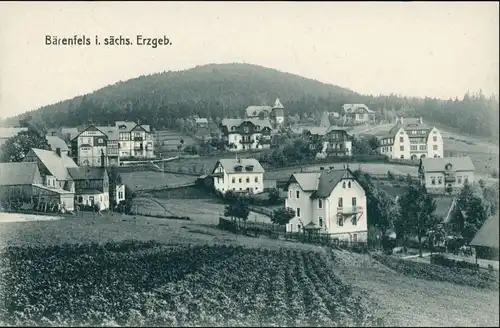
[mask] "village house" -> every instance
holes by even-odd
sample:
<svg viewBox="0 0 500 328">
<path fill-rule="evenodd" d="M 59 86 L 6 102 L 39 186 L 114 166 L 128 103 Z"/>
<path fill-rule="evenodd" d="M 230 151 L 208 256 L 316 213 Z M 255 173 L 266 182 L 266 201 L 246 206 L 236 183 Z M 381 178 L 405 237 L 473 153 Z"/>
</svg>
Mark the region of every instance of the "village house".
<svg viewBox="0 0 500 328">
<path fill-rule="evenodd" d="M 472 241 L 471 241 L 470 245 L 475 247 L 476 261 L 479 259 L 483 259 L 497 261 L 496 266 L 498 271 L 499 251 L 499 214 L 498 212 L 485 221 L 483 225 L 476 234 Z"/>
<path fill-rule="evenodd" d="M 327 155 L 340 156 L 352 156 L 352 145 L 353 137 L 347 133 L 345 129 L 329 126 L 322 126 L 320 127 L 314 127 L 304 130 L 303 135 L 310 143 L 310 147 L 314 147 L 318 142 L 322 142 L 323 147 L 320 153 Z"/>
<path fill-rule="evenodd" d="M 255 159 L 247 159 L 237 158 L 235 159 L 220 159 L 216 164 L 212 172 L 212 176 L 214 181 L 214 186 L 215 190 L 223 194 L 228 191 L 241 192 L 245 192 L 255 194 L 264 192 L 264 170 L 260 163 Z"/>
<path fill-rule="evenodd" d="M 37 163 L 42 179 L 43 184 L 36 186 L 40 189 L 44 189 L 48 192 L 54 194 L 59 200 L 66 210 L 70 211 L 74 209 L 74 192 L 75 194 L 74 182 L 69 174 L 67 168 L 78 167 L 73 160 L 58 149 L 54 153 L 54 151 L 32 148 L 28 153 L 23 160 L 23 162 L 32 163 L 32 162 Z"/>
<path fill-rule="evenodd" d="M 141 125 L 135 122 L 121 121 L 117 121 L 114 126 L 118 128 L 119 144 L 118 143 L 119 151 L 119 155 L 121 159 L 129 157 L 148 159 L 150 158 L 154 158 L 154 144 L 149 125 Z"/>
<path fill-rule="evenodd" d="M 280 101 L 278 97 L 273 106 L 250 106 L 246 108 L 245 113 L 245 118 L 250 118 L 269 119 L 273 125 L 281 125 L 284 121 L 284 107 Z"/>
<path fill-rule="evenodd" d="M 57 136 L 50 136 L 48 135 L 45 137 L 52 151 L 56 151 L 59 148 L 62 154 L 65 154 L 66 156 L 70 156 L 70 150 L 67 143 L 64 140 Z"/>
<path fill-rule="evenodd" d="M 375 119 L 375 112 L 367 107 L 366 105 L 362 104 L 344 104 L 342 108 L 341 114 L 345 125 L 351 125 L 364 124 L 369 122 L 373 122 Z"/>
<path fill-rule="evenodd" d="M 81 207 L 85 205 L 93 207 L 93 206 L 98 205 L 101 211 L 106 210 L 110 208 L 109 191 L 109 181 L 108 174 L 105 167 L 75 167 L 67 169 L 75 184 L 75 204 Z"/>
<path fill-rule="evenodd" d="M 449 157 L 447 158 L 425 158 L 420 160 L 419 175 L 422 182 L 426 187 L 427 191 L 431 194 L 458 194 L 465 183 L 474 184 L 474 173 L 475 167 L 470 157 Z"/>
<path fill-rule="evenodd" d="M 0 147 L 9 139 L 12 137 L 16 136 L 19 132 L 24 131 L 28 131 L 28 128 L 18 128 L 4 127 L 0 127 Z"/>
<path fill-rule="evenodd" d="M 364 189 L 356 180 L 349 168 L 337 170 L 331 169 L 323 169 L 318 172 L 305 172 L 292 174 L 287 183 L 287 197 L 285 201 L 285 206 L 294 210 L 296 215 L 286 226 L 286 232 L 312 232 L 330 234 L 332 238 L 353 242 L 367 241 L 367 224 L 366 197 Z"/>
<path fill-rule="evenodd" d="M 400 117 L 387 134 L 379 137 L 379 146 L 378 151 L 381 155 L 385 155 L 393 159 L 406 159 L 417 160 L 423 158 L 442 158 L 444 153 L 443 144 L 443 139 L 439 131 L 434 127 L 428 125 L 423 122 L 422 118 L 406 118 Z"/>
<path fill-rule="evenodd" d="M 271 135 L 272 129 L 269 120 L 263 119 L 254 118 L 250 119 L 223 119 L 220 125 L 222 131 L 223 137 L 228 149 L 234 151 L 261 149 L 270 148 L 271 142 Z"/>
</svg>

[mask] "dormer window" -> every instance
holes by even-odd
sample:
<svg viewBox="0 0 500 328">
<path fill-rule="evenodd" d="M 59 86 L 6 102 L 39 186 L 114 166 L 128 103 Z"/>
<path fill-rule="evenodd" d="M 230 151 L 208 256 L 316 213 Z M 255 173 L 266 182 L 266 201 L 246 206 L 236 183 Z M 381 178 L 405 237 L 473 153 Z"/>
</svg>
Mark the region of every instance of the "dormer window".
<svg viewBox="0 0 500 328">
<path fill-rule="evenodd" d="M 452 166 L 449 162 L 445 167 L 446 170 L 448 171 L 452 169 Z"/>
<path fill-rule="evenodd" d="M 348 184 L 348 188 L 351 188 L 351 182 L 349 180 Z"/>
<path fill-rule="evenodd" d="M 126 126 L 125 125 L 121 125 L 120 124 L 119 129 L 126 129 Z"/>
</svg>

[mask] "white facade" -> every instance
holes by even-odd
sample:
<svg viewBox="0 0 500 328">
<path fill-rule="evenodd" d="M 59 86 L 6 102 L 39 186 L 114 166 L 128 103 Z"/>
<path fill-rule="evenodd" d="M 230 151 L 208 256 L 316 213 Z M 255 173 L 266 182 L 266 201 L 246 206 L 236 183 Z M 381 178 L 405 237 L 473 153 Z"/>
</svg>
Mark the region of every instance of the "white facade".
<svg viewBox="0 0 500 328">
<path fill-rule="evenodd" d="M 321 233 L 331 234 L 333 238 L 338 238 L 339 240 L 358 241 L 366 241 L 368 228 L 367 222 L 366 201 L 365 192 L 359 183 L 352 178 L 339 181 L 328 197 L 316 199 L 310 199 L 314 191 L 304 191 L 299 183 L 293 183 L 289 185 L 287 197 L 285 201 L 285 206 L 295 210 L 296 216 L 286 226 L 287 232 L 304 232 L 303 228 L 312 222 L 319 227 Z"/>
<path fill-rule="evenodd" d="M 77 164 L 80 166 L 92 166 L 97 167 L 102 165 L 102 153 L 106 158 L 107 150 L 107 136 L 102 132 L 98 130 L 86 130 L 80 134 L 77 138 Z"/>
<path fill-rule="evenodd" d="M 468 157 L 451 157 L 449 158 L 431 158 L 421 161 L 419 169 L 419 173 L 421 181 L 426 187 L 427 191 L 431 194 L 457 194 L 463 188 L 464 184 L 475 184 L 474 173 L 475 169 L 472 160 Z"/>
<path fill-rule="evenodd" d="M 231 160 L 225 159 L 218 162 L 213 172 L 214 185 L 214 189 L 223 194 L 228 191 L 239 192 L 246 192 L 255 194 L 264 192 L 264 171 L 256 159 L 241 159 L 239 163 L 238 160 Z M 242 172 L 236 172 L 234 167 L 240 164 L 242 167 Z M 252 171 L 245 168 L 249 165 L 253 165 Z"/>
<path fill-rule="evenodd" d="M 229 145 L 233 144 L 233 147 L 228 149 L 231 151 L 251 150 L 264 149 L 269 149 L 271 144 L 261 144 L 257 141 L 263 136 L 261 133 L 255 133 L 250 135 L 249 137 L 252 142 L 250 143 L 241 143 L 244 137 L 240 134 L 236 133 L 232 133 L 228 135 L 228 143 Z M 271 136 L 265 136 L 265 138 L 269 138 L 270 141 Z"/>
<path fill-rule="evenodd" d="M 405 130 L 402 126 L 394 133 L 379 139 L 380 145 L 378 149 L 379 153 L 393 159 L 407 159 L 416 160 L 424 158 L 441 158 L 444 156 L 443 139 L 439 131 L 434 127 L 428 130 L 421 129 Z"/>
<path fill-rule="evenodd" d="M 75 205 L 83 206 L 82 205 L 92 206 L 97 204 L 99 207 L 100 211 L 103 211 L 109 209 L 109 196 L 107 192 L 102 192 L 104 193 L 94 194 L 80 194 L 75 197 L 76 199 Z"/>
<path fill-rule="evenodd" d="M 115 199 L 117 204 L 118 204 L 126 198 L 125 195 L 125 185 L 121 184 L 123 185 L 118 185 L 116 186 L 115 195 Z"/>
</svg>

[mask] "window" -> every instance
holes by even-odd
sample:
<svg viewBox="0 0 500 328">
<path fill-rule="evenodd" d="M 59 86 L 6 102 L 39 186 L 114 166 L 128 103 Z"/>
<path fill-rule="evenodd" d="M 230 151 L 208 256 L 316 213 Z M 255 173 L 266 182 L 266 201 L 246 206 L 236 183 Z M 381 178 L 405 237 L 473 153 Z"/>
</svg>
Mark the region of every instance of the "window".
<svg viewBox="0 0 500 328">
<path fill-rule="evenodd" d="M 417 146 L 415 145 L 411 145 L 410 148 L 410 150 L 415 151 L 417 150 Z"/>
<path fill-rule="evenodd" d="M 342 197 L 339 197 L 338 202 L 338 206 L 339 208 L 343 207 L 343 201 Z"/>
<path fill-rule="evenodd" d="M 355 214 L 353 214 L 351 218 L 352 225 L 355 226 L 357 225 L 357 215 Z"/>
<path fill-rule="evenodd" d="M 433 145 L 433 150 L 438 150 L 438 145 Z"/>
<path fill-rule="evenodd" d="M 404 159 L 404 155 L 401 155 L 400 158 L 403 159 Z"/>
<path fill-rule="evenodd" d="M 319 226 L 322 227 L 323 225 L 323 218 L 322 217 L 318 217 Z"/>
<path fill-rule="evenodd" d="M 239 183 L 243 182 L 242 181 L 242 178 L 239 178 Z"/>
<path fill-rule="evenodd" d="M 431 179 L 431 184 L 434 185 L 436 184 L 436 181 L 434 177 L 432 178 Z"/>
<path fill-rule="evenodd" d="M 404 142 L 404 137 L 400 136 L 400 142 Z"/>
<path fill-rule="evenodd" d="M 254 181 L 257 183 L 258 181 L 258 177 L 255 177 Z"/>
<path fill-rule="evenodd" d="M 464 183 L 468 183 L 469 181 L 468 182 L 468 177 L 465 177 L 464 179 Z"/>
<path fill-rule="evenodd" d="M 340 213 L 337 217 L 337 225 L 340 227 L 344 226 L 343 225 L 343 217 Z"/>
<path fill-rule="evenodd" d="M 323 203 L 321 199 L 318 199 L 318 208 L 321 209 L 323 208 Z"/>
<path fill-rule="evenodd" d="M 439 177 L 438 180 L 438 184 L 442 184 L 442 177 Z"/>
<path fill-rule="evenodd" d="M 300 192 L 298 191 L 296 191 L 296 198 L 299 198 L 300 194 Z"/>
<path fill-rule="evenodd" d="M 426 145 L 420 145 L 420 147 L 419 147 L 421 151 L 425 151 L 426 149 Z"/>
<path fill-rule="evenodd" d="M 356 242 L 357 242 L 357 234 L 353 234 L 353 241 Z"/>
<path fill-rule="evenodd" d="M 250 182 L 250 178 L 247 177 L 246 180 L 247 184 L 248 183 Z"/>
<path fill-rule="evenodd" d="M 235 179 L 236 180 L 233 176 L 232 181 L 232 183 L 235 183 Z"/>
<path fill-rule="evenodd" d="M 300 208 L 297 208 L 296 211 L 296 216 L 299 217 L 300 217 Z"/>
<path fill-rule="evenodd" d="M 460 184 L 462 183 L 462 178 L 460 175 L 457 180 L 459 185 Z"/>
<path fill-rule="evenodd" d="M 98 141 L 98 143 L 102 144 L 104 142 L 102 138 L 99 138 Z"/>
<path fill-rule="evenodd" d="M 433 136 L 433 141 L 436 142 L 437 142 L 437 136 Z"/>
<path fill-rule="evenodd" d="M 404 151 L 404 146 L 400 146 L 400 151 Z"/>
<path fill-rule="evenodd" d="M 356 197 L 352 197 L 352 206 L 357 206 L 357 201 Z"/>
<path fill-rule="evenodd" d="M 348 184 L 348 188 L 351 188 L 351 182 L 349 180 Z"/>
<path fill-rule="evenodd" d="M 346 185 L 345 180 L 342 184 L 342 187 L 345 188 L 346 188 Z"/>
<path fill-rule="evenodd" d="M 292 192 L 290 189 L 289 194 L 289 198 L 292 198 Z"/>
</svg>

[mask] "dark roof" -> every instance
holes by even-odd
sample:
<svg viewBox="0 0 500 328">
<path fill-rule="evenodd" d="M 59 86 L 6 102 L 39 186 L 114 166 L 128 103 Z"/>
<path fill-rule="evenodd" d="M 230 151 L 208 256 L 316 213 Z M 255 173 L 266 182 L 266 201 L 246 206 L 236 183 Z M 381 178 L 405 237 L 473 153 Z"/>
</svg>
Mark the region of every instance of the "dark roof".
<svg viewBox="0 0 500 328">
<path fill-rule="evenodd" d="M 78 195 L 89 195 L 102 194 L 103 192 L 96 189 L 80 189 L 78 190 L 77 191 Z"/>
<path fill-rule="evenodd" d="M 475 169 L 474 165 L 470 157 L 466 156 L 464 157 L 456 157 L 434 158 L 429 158 L 421 159 L 421 164 L 425 172 L 444 172 L 446 165 L 451 164 L 451 171 L 474 171 Z"/>
<path fill-rule="evenodd" d="M 350 169 L 329 169 L 327 170 L 323 170 L 319 172 L 309 172 L 293 173 L 288 182 L 288 183 L 297 182 L 304 191 L 313 191 L 311 198 L 324 198 L 328 197 L 339 182 L 344 179 L 355 179 Z"/>
<path fill-rule="evenodd" d="M 103 179 L 104 175 L 106 172 L 105 168 L 97 167 L 77 167 L 75 168 L 68 168 L 68 171 L 71 176 L 74 180 L 98 180 Z"/>
<path fill-rule="evenodd" d="M 0 185 L 4 186 L 21 185 L 29 185 L 34 183 L 35 175 L 37 171 L 37 164 L 34 162 L 17 162 L 15 163 L 0 163 Z"/>
<path fill-rule="evenodd" d="M 497 213 L 487 220 L 485 222 L 478 232 L 477 232 L 470 245 L 477 246 L 481 246 L 493 248 L 499 248 L 499 214 Z"/>
</svg>

